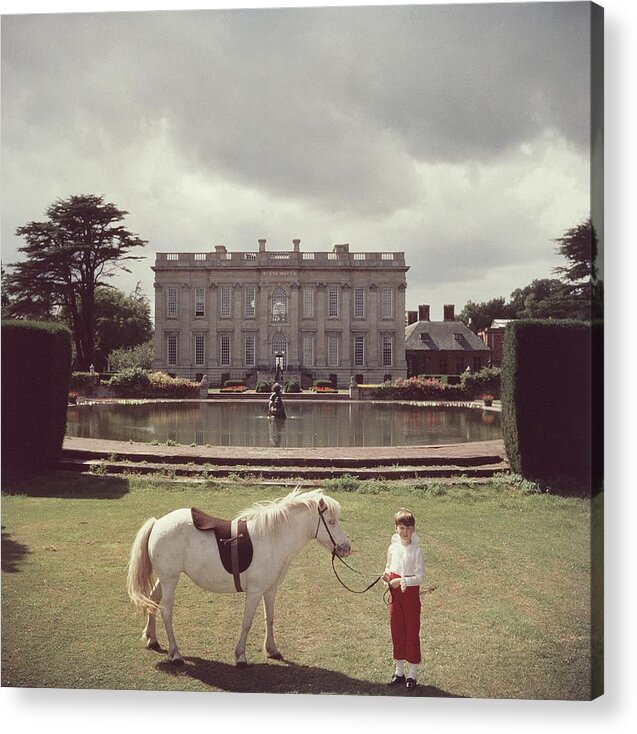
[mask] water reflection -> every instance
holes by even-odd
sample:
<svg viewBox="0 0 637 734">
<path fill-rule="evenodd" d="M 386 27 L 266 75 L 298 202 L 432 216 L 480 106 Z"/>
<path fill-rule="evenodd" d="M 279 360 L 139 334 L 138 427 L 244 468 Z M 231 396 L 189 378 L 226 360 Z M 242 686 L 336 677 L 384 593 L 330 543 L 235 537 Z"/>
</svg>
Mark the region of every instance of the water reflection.
<svg viewBox="0 0 637 734">
<path fill-rule="evenodd" d="M 286 402 L 287 420 L 268 419 L 265 402 L 243 402 L 163 404 L 73 406 L 68 409 L 67 434 L 73 436 L 114 440 L 223 446 L 323 447 L 352 446 L 387 446 L 443 444 L 496 439 L 501 437 L 499 413 L 470 408 L 423 406 L 381 403 L 322 403 Z"/>
</svg>

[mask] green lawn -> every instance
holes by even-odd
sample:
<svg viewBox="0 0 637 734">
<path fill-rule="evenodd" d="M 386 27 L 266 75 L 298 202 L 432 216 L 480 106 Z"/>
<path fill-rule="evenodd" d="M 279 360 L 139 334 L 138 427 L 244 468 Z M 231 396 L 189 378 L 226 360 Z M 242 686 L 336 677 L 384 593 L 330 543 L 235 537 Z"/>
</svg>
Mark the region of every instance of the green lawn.
<svg viewBox="0 0 637 734">
<path fill-rule="evenodd" d="M 337 693 L 372 695 L 405 695 L 385 687 L 392 670 L 388 615 L 380 583 L 363 596 L 347 592 L 333 576 L 328 552 L 312 541 L 294 561 L 277 597 L 276 639 L 287 661 L 265 661 L 261 649 L 263 634 L 262 614 L 258 611 L 248 643 L 248 669 L 235 669 L 233 651 L 239 632 L 244 595 L 217 596 L 205 594 L 183 576 L 175 601 L 174 627 L 186 665 L 169 665 L 164 654 L 145 650 L 139 638 L 144 622 L 129 603 L 125 590 L 126 562 L 135 533 L 145 519 L 191 504 L 228 517 L 256 500 L 285 495 L 285 488 L 54 474 L 25 480 L 4 479 L 2 507 L 2 686 L 166 690 Z M 590 597 L 590 501 L 526 493 L 500 479 L 489 485 L 468 483 L 381 487 L 379 492 L 329 492 L 343 505 L 342 524 L 356 548 L 350 563 L 370 576 L 359 577 L 346 570 L 341 572 L 347 584 L 360 588 L 383 568 L 395 510 L 404 505 L 415 513 L 426 554 L 426 581 L 423 587 L 422 641 L 423 657 L 416 695 L 497 698 L 589 699 L 591 690 Z M 159 622 L 160 641 L 165 644 L 163 625 Z"/>
</svg>

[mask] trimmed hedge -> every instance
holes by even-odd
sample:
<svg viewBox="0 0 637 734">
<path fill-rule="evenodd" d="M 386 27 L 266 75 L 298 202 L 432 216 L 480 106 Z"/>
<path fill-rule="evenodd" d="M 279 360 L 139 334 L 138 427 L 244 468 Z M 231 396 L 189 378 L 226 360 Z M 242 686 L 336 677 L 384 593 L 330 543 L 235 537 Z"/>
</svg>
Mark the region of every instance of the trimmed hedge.
<svg viewBox="0 0 637 734">
<path fill-rule="evenodd" d="M 224 382 L 223 387 L 225 388 L 242 387 L 246 387 L 244 380 L 240 379 L 229 379 Z"/>
<path fill-rule="evenodd" d="M 71 369 L 71 334 L 67 328 L 55 323 L 6 320 L 1 323 L 2 341 L 2 466 L 23 469 L 40 469 L 55 466 L 60 457 L 65 431 Z"/>
<path fill-rule="evenodd" d="M 481 397 L 485 393 L 490 395 L 497 399 L 500 397 L 501 389 L 501 370 L 498 368 L 483 368 L 475 373 L 463 373 L 461 377 L 461 383 L 466 396 L 473 399 Z"/>
<path fill-rule="evenodd" d="M 398 400 L 440 400 L 444 401 L 461 400 L 466 400 L 467 397 L 461 385 L 451 385 L 432 379 L 413 376 L 409 378 L 400 378 L 390 383 L 382 383 L 373 393 L 373 397 L 381 399 Z"/>
<path fill-rule="evenodd" d="M 95 372 L 72 372 L 70 380 L 69 389 L 84 395 L 95 395 L 95 394 L 100 383 L 100 375 Z"/>
<path fill-rule="evenodd" d="M 295 380 L 290 380 L 285 383 L 284 388 L 284 393 L 301 393 L 302 391 L 299 382 Z"/>
<path fill-rule="evenodd" d="M 173 378 L 162 372 L 148 372 L 138 367 L 124 370 L 111 378 L 108 385 L 119 397 L 136 398 L 199 398 L 199 385 L 184 378 Z"/>
<path fill-rule="evenodd" d="M 272 390 L 272 384 L 266 381 L 260 381 L 256 383 L 255 392 L 260 393 L 270 393 Z"/>
<path fill-rule="evenodd" d="M 557 488 L 574 482 L 586 494 L 599 489 L 601 484 L 600 445 L 594 445 L 600 438 L 600 409 L 593 410 L 593 389 L 598 393 L 604 388 L 593 362 L 592 326 L 587 322 L 544 320 L 522 320 L 507 324 L 503 348 L 502 381 L 502 431 L 511 469 L 529 480 L 552 485 Z M 594 330 L 599 333 L 599 325 Z"/>
</svg>

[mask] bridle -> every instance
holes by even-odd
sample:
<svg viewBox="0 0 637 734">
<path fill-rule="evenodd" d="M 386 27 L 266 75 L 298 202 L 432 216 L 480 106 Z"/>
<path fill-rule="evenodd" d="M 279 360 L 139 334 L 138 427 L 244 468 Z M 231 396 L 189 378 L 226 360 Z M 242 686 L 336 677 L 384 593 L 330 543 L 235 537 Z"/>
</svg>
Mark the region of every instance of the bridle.
<svg viewBox="0 0 637 734">
<path fill-rule="evenodd" d="M 335 558 L 338 558 L 344 565 L 355 573 L 362 575 L 360 572 L 353 568 L 340 556 L 337 553 L 338 546 L 335 541 L 324 517 L 327 506 L 318 509 L 319 517 L 315 534 L 313 539 L 317 539 L 321 521 L 333 546 L 331 563 L 335 576 L 341 585 L 350 592 L 359 594 L 364 593 L 373 587 L 382 578 L 381 574 L 363 590 L 355 590 L 346 585 L 339 576 L 335 566 Z"/>
</svg>

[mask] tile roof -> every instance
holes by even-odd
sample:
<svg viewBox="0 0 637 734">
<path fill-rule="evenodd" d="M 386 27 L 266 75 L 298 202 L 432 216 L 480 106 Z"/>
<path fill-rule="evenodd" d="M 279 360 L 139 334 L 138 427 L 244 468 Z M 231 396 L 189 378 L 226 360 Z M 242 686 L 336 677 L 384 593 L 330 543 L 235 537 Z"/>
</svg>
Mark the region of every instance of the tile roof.
<svg viewBox="0 0 637 734">
<path fill-rule="evenodd" d="M 488 346 L 461 321 L 418 321 L 407 326 L 405 330 L 405 347 L 407 351 L 490 351 Z"/>
</svg>

